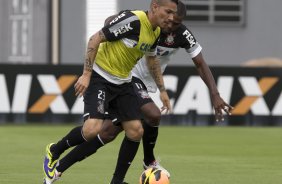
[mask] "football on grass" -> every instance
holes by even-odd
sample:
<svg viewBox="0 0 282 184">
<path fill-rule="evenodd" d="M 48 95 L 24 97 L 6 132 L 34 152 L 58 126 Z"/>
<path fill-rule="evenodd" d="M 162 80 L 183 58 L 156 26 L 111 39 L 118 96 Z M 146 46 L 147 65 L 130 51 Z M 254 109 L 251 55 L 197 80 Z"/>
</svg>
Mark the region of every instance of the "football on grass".
<svg viewBox="0 0 282 184">
<path fill-rule="evenodd" d="M 143 171 L 140 177 L 140 184 L 170 184 L 168 176 L 161 170 L 156 168 L 148 168 L 147 170 Z"/>
</svg>

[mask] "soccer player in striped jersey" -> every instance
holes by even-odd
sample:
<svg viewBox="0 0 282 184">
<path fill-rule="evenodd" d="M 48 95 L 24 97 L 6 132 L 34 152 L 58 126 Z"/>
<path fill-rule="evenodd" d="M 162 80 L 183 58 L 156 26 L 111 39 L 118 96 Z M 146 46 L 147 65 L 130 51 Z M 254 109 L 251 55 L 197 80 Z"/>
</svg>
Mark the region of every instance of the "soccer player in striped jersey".
<svg viewBox="0 0 282 184">
<path fill-rule="evenodd" d="M 160 97 L 166 110 L 171 110 L 170 102 L 166 91 L 164 85 L 159 61 L 156 58 L 156 47 L 160 32 L 160 28 L 165 28 L 173 18 L 174 14 L 176 13 L 178 0 L 152 0 L 150 8 L 148 12 L 138 10 L 134 11 L 127 11 L 120 14 L 108 24 L 90 38 L 87 48 L 87 53 L 84 65 L 83 73 L 79 78 L 75 85 L 75 89 L 76 95 L 84 96 L 84 124 L 73 129 L 64 137 L 56 143 L 49 144 L 46 148 L 46 155 L 43 164 L 43 169 L 45 176 L 44 183 L 49 184 L 54 182 L 60 174 L 56 169 L 60 155 L 66 150 L 71 147 L 93 140 L 100 131 L 108 111 L 111 114 L 115 114 L 120 118 L 122 127 L 125 131 L 126 135 L 121 146 L 121 151 L 124 155 L 117 160 L 123 165 L 118 169 L 119 174 L 114 176 L 111 182 L 113 184 L 121 184 L 126 173 L 137 152 L 143 134 L 143 130 L 141 122 L 141 115 L 139 105 L 136 100 L 137 96 L 135 92 L 131 81 L 132 77 L 131 71 L 139 59 L 145 56 L 148 63 L 149 69 L 161 93 Z"/>
</svg>

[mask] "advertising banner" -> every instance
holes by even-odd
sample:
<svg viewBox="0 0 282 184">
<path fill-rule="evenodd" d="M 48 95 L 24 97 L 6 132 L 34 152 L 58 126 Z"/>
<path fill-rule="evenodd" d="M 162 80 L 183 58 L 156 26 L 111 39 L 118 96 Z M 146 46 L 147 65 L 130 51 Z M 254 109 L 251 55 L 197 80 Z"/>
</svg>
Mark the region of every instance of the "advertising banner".
<svg viewBox="0 0 282 184">
<path fill-rule="evenodd" d="M 62 65 L 58 66 L 44 65 L 0 65 L 0 123 L 50 122 L 51 123 L 61 122 L 74 123 L 83 121 L 82 115 L 83 111 L 83 98 L 77 98 L 74 94 L 74 85 L 78 77 L 82 73 L 83 65 Z M 219 124 L 224 125 L 282 125 L 282 68 L 254 68 L 232 67 L 211 67 L 220 94 L 225 101 L 234 107 L 231 117 L 225 116 L 225 121 Z M 214 112 L 210 98 L 209 90 L 198 74 L 195 67 L 181 66 L 168 67 L 164 75 L 165 84 L 170 96 L 173 109 L 172 114 L 163 116 L 162 121 L 163 124 L 187 125 L 215 125 Z M 161 106 L 160 100 L 158 98 L 158 93 L 154 94 L 150 94 L 157 104 Z"/>
</svg>

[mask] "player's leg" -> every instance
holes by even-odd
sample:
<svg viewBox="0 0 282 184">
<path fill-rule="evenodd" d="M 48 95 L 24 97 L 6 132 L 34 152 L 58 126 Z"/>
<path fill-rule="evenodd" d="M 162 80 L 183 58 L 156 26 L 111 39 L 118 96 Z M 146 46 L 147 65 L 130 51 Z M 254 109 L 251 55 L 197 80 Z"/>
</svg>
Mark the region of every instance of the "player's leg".
<svg viewBox="0 0 282 184">
<path fill-rule="evenodd" d="M 142 125 L 140 120 L 133 120 L 131 121 L 127 121 L 122 123 L 123 128 L 125 131 L 125 136 L 121 145 L 118 157 L 118 159 L 114 174 L 112 179 L 111 184 L 122 184 L 122 183 L 129 168 L 138 150 L 139 145 L 143 134 L 143 130 Z"/>
<path fill-rule="evenodd" d="M 63 152 L 69 148 L 80 144 L 86 141 L 89 141 L 95 138 L 102 126 L 102 123 L 105 116 L 104 113 L 104 108 L 106 99 L 106 88 L 101 80 L 104 78 L 99 77 L 98 74 L 93 73 L 91 77 L 90 84 L 88 88 L 85 93 L 84 100 L 84 122 L 83 126 L 78 126 L 73 129 L 65 136 L 55 144 L 53 143 L 49 144 L 46 149 L 46 154 L 43 165 L 43 169 L 45 176 L 44 183 L 53 183 L 54 178 L 55 174 L 55 168 L 57 164 L 58 159 Z M 102 93 L 101 92 L 105 95 L 101 98 L 98 94 Z"/>
<path fill-rule="evenodd" d="M 73 146 L 79 145 L 80 144 L 86 141 L 93 139 L 93 135 L 95 138 L 102 124 L 102 120 L 96 119 L 88 119 L 84 124 L 83 126 L 80 126 L 73 129 L 64 137 L 59 141 L 55 144 L 53 143 L 49 144 L 46 149 L 46 154 L 43 165 L 43 168 L 45 175 L 44 183 L 48 184 L 54 182 L 52 181 L 56 179 L 55 167 L 56 168 L 59 156 L 67 149 Z M 87 138 L 84 133 L 84 132 L 87 132 Z"/>
<path fill-rule="evenodd" d="M 149 95 L 147 91 L 147 89 L 143 82 L 139 79 L 134 77 L 133 80 L 133 85 L 135 92 L 136 92 L 139 103 L 141 106 L 141 112 L 143 116 L 142 125 L 143 125 L 144 133 L 142 139 L 143 146 L 144 160 L 143 165 L 145 170 L 149 167 L 156 167 L 165 171 L 168 176 L 170 176 L 170 174 L 167 170 L 162 167 L 156 159 L 154 154 L 154 150 L 158 135 L 158 131 L 161 117 L 161 113 L 160 110 L 153 101 Z"/>
<path fill-rule="evenodd" d="M 84 160 L 84 159 L 93 154 L 96 153 L 97 150 L 102 147 L 106 144 L 114 140 L 117 136 L 123 129 L 119 126 L 114 126 L 111 120 L 104 120 L 102 128 L 98 135 L 92 140 L 87 142 L 83 142 L 83 143 L 77 146 L 59 161 L 60 165 L 56 167 L 56 169 L 60 174 L 67 170 L 70 167 L 77 162 Z"/>
<path fill-rule="evenodd" d="M 71 147 L 78 145 L 86 141 L 89 141 L 96 137 L 96 136 L 100 130 L 101 129 L 103 120 L 99 119 L 89 119 L 87 120 L 86 120 L 83 126 L 79 126 L 71 130 L 68 134 L 55 144 L 52 144 L 50 147 L 50 151 L 52 155 L 52 157 L 58 159 L 61 154 L 66 150 Z"/>
<path fill-rule="evenodd" d="M 138 103 L 139 103 L 141 108 L 140 109 L 143 116 L 142 125 L 143 123 L 144 134 L 142 139 L 144 152 L 144 163 L 145 165 L 149 165 L 155 161 L 154 150 L 158 134 L 158 128 L 160 121 L 161 117 L 161 113 L 159 109 L 155 104 L 149 95 L 147 91 L 147 89 L 143 81 L 136 77 L 133 77 L 132 82 L 134 90 L 137 96 Z"/>
<path fill-rule="evenodd" d="M 143 162 L 144 169 L 146 169 L 150 167 L 155 167 L 164 171 L 168 177 L 170 177 L 170 173 L 163 167 L 160 165 L 159 161 L 155 158 L 154 151 L 155 145 L 157 141 L 159 126 L 161 115 L 159 108 L 157 107 L 155 103 L 151 102 L 146 104 L 141 107 L 141 111 L 144 116 L 144 120 L 142 120 L 143 130 L 144 128 L 144 133 L 142 138 L 143 146 L 144 160 L 144 164 Z"/>
<path fill-rule="evenodd" d="M 125 131 L 125 137 L 121 145 L 118 157 L 118 159 L 114 174 L 110 184 L 122 184 L 125 177 L 126 173 L 130 166 L 138 150 L 139 145 L 143 134 L 143 130 L 142 125 L 140 119 L 141 114 L 140 113 L 140 107 L 134 90 L 131 84 L 128 88 L 124 89 L 124 93 L 117 100 L 117 107 L 116 109 L 121 122 L 122 122 L 122 126 Z"/>
<path fill-rule="evenodd" d="M 62 153 L 69 148 L 90 140 L 96 137 L 101 128 L 104 117 L 105 95 L 106 91 L 104 86 L 98 85 L 92 75 L 89 87 L 88 88 L 85 93 L 84 100 L 84 122 L 83 126 L 79 126 L 74 128 L 64 137 L 55 144 L 51 144 L 48 148 L 50 155 L 52 154 L 51 161 L 57 160 Z M 104 93 L 103 98 L 99 98 L 99 95 L 102 91 L 103 95 Z"/>
<path fill-rule="evenodd" d="M 144 160 L 144 164 L 147 165 L 147 166 L 156 161 L 155 155 L 154 154 L 154 150 L 158 135 L 158 132 L 161 115 L 159 108 L 152 102 L 145 104 L 141 107 L 141 111 L 144 117 L 144 119 L 142 122 L 143 127 L 144 131 L 144 134 L 142 138 L 143 146 Z"/>
</svg>

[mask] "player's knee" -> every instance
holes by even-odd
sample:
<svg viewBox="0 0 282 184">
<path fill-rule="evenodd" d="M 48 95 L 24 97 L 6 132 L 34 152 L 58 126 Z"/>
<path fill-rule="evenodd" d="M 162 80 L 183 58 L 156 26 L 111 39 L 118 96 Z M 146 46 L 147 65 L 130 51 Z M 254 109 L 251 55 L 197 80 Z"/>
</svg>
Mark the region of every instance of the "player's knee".
<svg viewBox="0 0 282 184">
<path fill-rule="evenodd" d="M 147 115 L 146 120 L 148 124 L 149 125 L 155 127 L 155 126 L 159 126 L 161 118 L 161 114 L 160 111 L 155 111 L 157 112 L 151 113 L 148 117 Z"/>
<path fill-rule="evenodd" d="M 134 132 L 129 136 L 131 137 L 127 136 L 132 140 L 137 141 L 140 141 L 142 139 L 143 133 L 143 129 L 141 126 L 141 128 L 134 130 Z"/>
<path fill-rule="evenodd" d="M 144 133 L 143 128 L 141 124 L 138 126 L 133 127 L 135 128 L 131 128 L 131 129 L 126 131 L 126 136 L 130 139 L 134 141 L 140 141 L 143 135 L 143 131 Z"/>
<path fill-rule="evenodd" d="M 83 133 L 84 138 L 88 141 L 94 139 L 97 135 L 100 130 L 101 130 L 102 124 L 102 120 L 92 119 L 87 119 L 84 124 L 83 127 L 82 131 Z"/>
<path fill-rule="evenodd" d="M 103 142 L 105 144 L 110 142 L 114 140 L 117 136 L 123 129 L 119 126 L 112 125 L 114 124 L 109 120 L 105 120 L 103 124 L 102 130 L 99 133 L 99 137 Z"/>
<path fill-rule="evenodd" d="M 119 133 L 120 132 L 114 131 L 101 131 L 99 134 L 100 138 L 105 144 L 110 142 L 114 140 L 117 136 Z"/>
</svg>

